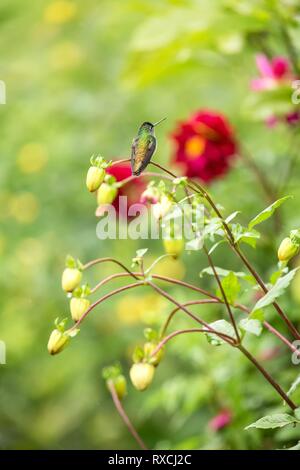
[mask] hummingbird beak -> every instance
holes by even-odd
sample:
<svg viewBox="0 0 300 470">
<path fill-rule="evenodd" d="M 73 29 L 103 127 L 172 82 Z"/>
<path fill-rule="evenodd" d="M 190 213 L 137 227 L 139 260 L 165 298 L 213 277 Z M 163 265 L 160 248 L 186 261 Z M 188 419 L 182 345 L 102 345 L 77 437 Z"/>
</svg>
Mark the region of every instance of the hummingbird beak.
<svg viewBox="0 0 300 470">
<path fill-rule="evenodd" d="M 167 119 L 167 117 L 164 117 L 164 118 L 153 124 L 153 127 L 157 126 L 159 124 Z"/>
</svg>

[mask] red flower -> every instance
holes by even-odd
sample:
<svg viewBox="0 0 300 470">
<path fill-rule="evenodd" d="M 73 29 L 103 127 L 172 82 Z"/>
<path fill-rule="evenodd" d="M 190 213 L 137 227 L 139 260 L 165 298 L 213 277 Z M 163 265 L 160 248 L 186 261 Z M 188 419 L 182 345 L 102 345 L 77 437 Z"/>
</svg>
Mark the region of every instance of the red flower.
<svg viewBox="0 0 300 470">
<path fill-rule="evenodd" d="M 177 128 L 171 137 L 175 144 L 175 153 L 173 160 L 183 166 L 184 174 L 189 177 L 196 177 L 207 183 L 215 179 L 224 175 L 229 171 L 232 160 L 236 152 L 237 146 L 230 126 L 225 117 L 218 113 L 207 110 L 203 110 L 197 112 L 188 120 L 179 124 Z"/>
<path fill-rule="evenodd" d="M 140 178 L 136 178 L 130 182 L 119 189 L 118 195 L 113 204 L 121 217 L 127 218 L 127 214 L 125 210 L 119 203 L 119 196 L 127 196 L 127 203 L 128 209 L 131 204 L 140 202 L 140 198 L 141 194 L 145 188 L 144 180 Z M 109 167 L 106 171 L 110 174 L 114 176 L 118 182 L 128 178 L 132 175 L 130 163 L 128 161 L 123 163 L 119 163 Z"/>
<path fill-rule="evenodd" d="M 209 421 L 208 425 L 210 429 L 216 432 L 230 424 L 232 420 L 232 416 L 230 410 L 226 409 L 225 409 L 215 416 Z"/>
</svg>

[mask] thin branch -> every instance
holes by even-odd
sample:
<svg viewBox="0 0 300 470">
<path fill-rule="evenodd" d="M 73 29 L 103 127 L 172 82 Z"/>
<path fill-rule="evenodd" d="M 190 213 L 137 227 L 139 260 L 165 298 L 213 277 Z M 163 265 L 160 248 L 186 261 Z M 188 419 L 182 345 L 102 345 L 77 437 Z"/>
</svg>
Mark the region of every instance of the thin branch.
<svg viewBox="0 0 300 470">
<path fill-rule="evenodd" d="M 232 324 L 235 331 L 236 337 L 239 343 L 241 340 L 240 335 L 237 327 L 236 322 L 229 303 L 225 292 L 221 281 L 213 263 L 212 259 L 204 244 L 203 248 L 206 255 L 211 268 L 213 272 L 220 290 L 230 318 Z"/>
<path fill-rule="evenodd" d="M 137 279 L 137 277 L 133 274 L 131 270 L 129 269 L 122 263 L 116 259 L 109 257 L 104 257 L 106 258 L 101 258 L 95 259 L 85 264 L 82 269 L 84 270 L 89 268 L 97 264 L 99 264 L 107 262 L 111 262 L 116 264 L 126 271 L 128 273 L 134 278 Z"/>
<path fill-rule="evenodd" d="M 124 409 L 120 400 L 118 396 L 114 385 L 112 381 L 110 379 L 108 382 L 108 387 L 112 397 L 115 406 L 120 416 L 130 432 L 140 447 L 144 450 L 148 450 L 144 442 L 134 427 Z"/>
<path fill-rule="evenodd" d="M 176 279 L 161 275 L 155 274 L 151 274 L 152 278 L 173 284 L 182 286 L 183 287 L 188 288 L 196 292 L 198 292 L 208 297 L 219 301 L 220 299 L 216 296 L 208 291 L 192 284 Z M 137 280 L 142 277 L 142 273 L 134 272 L 131 273 L 120 273 L 114 274 L 104 279 L 97 284 L 90 292 L 93 293 L 102 286 L 111 280 L 117 278 L 126 277 L 133 274 Z"/>
<path fill-rule="evenodd" d="M 294 402 L 290 399 L 280 386 L 270 375 L 264 368 L 252 355 L 252 354 L 241 345 L 237 345 L 238 349 L 250 360 L 261 373 L 273 387 L 283 399 L 292 410 L 295 410 L 297 407 Z"/>
<path fill-rule="evenodd" d="M 190 328 L 192 329 L 187 329 L 177 330 L 165 337 L 161 340 L 151 354 L 152 357 L 155 356 L 164 345 L 173 338 L 179 335 L 187 333 L 212 333 L 211 330 L 210 330 L 203 328 Z M 224 341 L 229 340 L 233 341 L 235 339 L 228 335 L 215 331 L 214 333 L 217 337 L 218 336 L 224 340 Z"/>
<path fill-rule="evenodd" d="M 199 193 L 205 198 L 221 221 L 225 231 L 227 235 L 232 248 L 239 257 L 243 262 L 249 271 L 257 281 L 264 293 L 268 293 L 268 290 L 266 286 L 263 281 L 242 252 L 235 241 L 234 237 L 227 223 L 224 219 L 221 213 L 210 196 L 207 192 L 202 186 L 197 183 L 193 181 L 193 185 L 189 184 L 188 186 L 195 191 L 195 186 Z M 274 301 L 272 304 L 287 326 L 293 335 L 296 339 L 300 339 L 300 334 L 284 313 L 278 303 Z M 159 168 L 164 171 L 172 177 L 177 177 L 174 174 L 162 166 L 154 162 L 149 163 Z"/>
<path fill-rule="evenodd" d="M 160 339 L 164 337 L 168 327 L 175 314 L 180 310 L 181 310 L 181 307 L 175 307 L 168 316 L 161 330 L 160 337 Z M 186 302 L 182 304 L 181 305 L 185 307 L 187 306 L 196 305 L 210 304 L 211 303 L 219 304 L 220 302 L 216 300 L 212 299 L 203 299 L 199 300 L 194 300 Z"/>
<path fill-rule="evenodd" d="M 91 305 L 90 306 L 74 325 L 70 330 L 76 329 L 90 312 L 98 305 L 109 298 L 121 292 L 128 290 L 132 288 L 143 286 L 145 285 L 144 281 L 140 281 L 140 282 L 133 283 L 119 288 L 103 296 Z"/>
<path fill-rule="evenodd" d="M 211 327 L 208 323 L 196 316 L 191 312 L 182 304 L 181 304 L 175 299 L 170 295 L 155 284 L 151 281 L 148 280 L 147 283 L 150 286 L 160 294 L 164 297 L 166 298 L 182 310 L 189 316 L 192 318 L 197 322 L 206 327 L 209 332 L 216 334 L 218 333 L 215 329 Z M 236 342 L 233 338 L 229 339 L 231 337 L 228 337 L 225 341 L 235 347 L 236 343 Z"/>
</svg>

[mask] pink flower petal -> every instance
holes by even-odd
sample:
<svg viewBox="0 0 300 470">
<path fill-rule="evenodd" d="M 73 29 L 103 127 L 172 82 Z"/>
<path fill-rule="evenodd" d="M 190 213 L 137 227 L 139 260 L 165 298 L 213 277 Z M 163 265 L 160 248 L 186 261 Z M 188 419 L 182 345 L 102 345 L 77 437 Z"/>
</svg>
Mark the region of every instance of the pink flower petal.
<svg viewBox="0 0 300 470">
<path fill-rule="evenodd" d="M 256 64 L 258 69 L 262 76 L 262 77 L 273 78 L 274 78 L 274 76 L 272 64 L 267 57 L 263 54 L 257 54 L 256 57 Z"/>
</svg>

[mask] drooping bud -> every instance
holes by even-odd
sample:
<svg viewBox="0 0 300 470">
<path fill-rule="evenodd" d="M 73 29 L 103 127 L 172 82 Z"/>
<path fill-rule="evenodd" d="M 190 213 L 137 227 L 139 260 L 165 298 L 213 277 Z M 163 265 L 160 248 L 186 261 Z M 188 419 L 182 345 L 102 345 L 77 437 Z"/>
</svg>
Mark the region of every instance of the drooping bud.
<svg viewBox="0 0 300 470">
<path fill-rule="evenodd" d="M 53 355 L 57 354 L 63 350 L 67 345 L 69 343 L 70 339 L 74 337 L 81 331 L 77 328 L 72 328 L 65 331 L 65 327 L 67 319 L 61 321 L 57 318 L 54 323 L 56 328 L 52 331 L 49 338 L 47 347 L 50 354 Z"/>
<path fill-rule="evenodd" d="M 293 241 L 292 241 L 290 237 L 285 237 L 282 241 L 279 247 L 278 252 L 278 257 L 279 261 L 283 262 L 287 262 L 296 255 L 299 249 L 299 245 Z"/>
<path fill-rule="evenodd" d="M 72 319 L 76 322 L 80 319 L 82 315 L 86 312 L 90 305 L 90 300 L 86 298 L 74 297 L 73 296 L 70 302 L 70 308 Z"/>
<path fill-rule="evenodd" d="M 86 185 L 89 191 L 92 192 L 96 191 L 104 180 L 105 176 L 105 169 L 94 166 L 91 166 L 88 170 L 86 180 Z"/>
<path fill-rule="evenodd" d="M 109 386 L 113 385 L 116 392 L 120 401 L 126 395 L 127 391 L 127 384 L 126 379 L 122 373 L 121 365 L 118 363 L 115 364 L 104 368 L 102 372 L 103 378 L 105 379 L 108 389 L 112 388 Z"/>
<path fill-rule="evenodd" d="M 60 352 L 65 348 L 70 340 L 70 337 L 64 332 L 59 331 L 58 329 L 54 329 L 50 335 L 47 347 L 48 348 L 48 352 L 52 355 L 58 354 Z"/>
<path fill-rule="evenodd" d="M 133 364 L 130 370 L 130 377 L 133 385 L 137 390 L 142 391 L 146 390 L 148 387 L 152 382 L 154 377 L 155 369 L 154 365 L 146 363 L 139 363 Z"/>
<path fill-rule="evenodd" d="M 63 290 L 67 292 L 71 292 L 80 284 L 82 277 L 82 272 L 77 268 L 65 268 L 62 275 L 62 286 Z"/>
<path fill-rule="evenodd" d="M 175 259 L 176 258 L 181 254 L 184 249 L 185 243 L 183 239 L 169 238 L 167 238 L 163 240 L 164 247 L 166 254 L 172 255 Z"/>
</svg>

